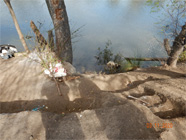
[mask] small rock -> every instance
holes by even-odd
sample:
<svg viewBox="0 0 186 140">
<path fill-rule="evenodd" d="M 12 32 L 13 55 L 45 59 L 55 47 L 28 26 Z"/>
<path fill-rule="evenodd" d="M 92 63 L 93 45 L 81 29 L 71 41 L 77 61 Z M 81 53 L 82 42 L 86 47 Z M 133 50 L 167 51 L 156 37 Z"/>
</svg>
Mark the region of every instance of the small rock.
<svg viewBox="0 0 186 140">
<path fill-rule="evenodd" d="M 31 135 L 29 139 L 32 140 L 34 139 L 33 135 Z"/>
<path fill-rule="evenodd" d="M 76 74 L 76 69 L 73 65 L 68 62 L 63 61 L 65 62 L 63 62 L 63 67 L 67 70 L 67 74 L 70 75 Z"/>
</svg>

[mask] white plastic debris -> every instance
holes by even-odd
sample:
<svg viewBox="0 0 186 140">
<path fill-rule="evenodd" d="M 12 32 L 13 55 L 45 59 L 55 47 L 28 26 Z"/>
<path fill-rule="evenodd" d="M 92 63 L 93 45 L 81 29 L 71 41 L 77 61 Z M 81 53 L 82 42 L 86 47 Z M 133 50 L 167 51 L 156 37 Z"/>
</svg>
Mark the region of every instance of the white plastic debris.
<svg viewBox="0 0 186 140">
<path fill-rule="evenodd" d="M 3 49 L 2 52 L 2 54 L 8 53 L 8 51 Z"/>
<path fill-rule="evenodd" d="M 107 63 L 107 67 L 110 69 L 116 69 L 120 68 L 120 65 L 119 64 L 112 61 L 110 61 Z"/>
<path fill-rule="evenodd" d="M 14 53 L 18 52 L 15 46 L 11 45 L 0 45 L 0 57 L 4 59 L 8 59 L 14 56 Z"/>
<path fill-rule="evenodd" d="M 50 76 L 51 78 L 53 73 L 54 77 L 63 77 L 67 75 L 66 69 L 64 68 L 63 67 L 61 63 L 58 63 L 54 66 L 53 67 L 50 63 L 50 67 L 49 70 L 47 69 L 44 70 L 44 73 Z"/>
</svg>

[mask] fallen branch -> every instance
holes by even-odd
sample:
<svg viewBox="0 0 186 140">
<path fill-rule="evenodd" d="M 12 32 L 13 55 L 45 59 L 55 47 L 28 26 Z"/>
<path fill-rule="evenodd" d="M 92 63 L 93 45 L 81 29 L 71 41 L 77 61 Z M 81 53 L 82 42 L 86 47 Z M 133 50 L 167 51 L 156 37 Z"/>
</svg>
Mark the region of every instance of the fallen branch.
<svg viewBox="0 0 186 140">
<path fill-rule="evenodd" d="M 134 58 L 130 57 L 132 58 L 128 57 L 126 57 L 124 58 L 128 61 L 134 60 L 132 61 L 167 61 L 167 58 Z"/>
</svg>

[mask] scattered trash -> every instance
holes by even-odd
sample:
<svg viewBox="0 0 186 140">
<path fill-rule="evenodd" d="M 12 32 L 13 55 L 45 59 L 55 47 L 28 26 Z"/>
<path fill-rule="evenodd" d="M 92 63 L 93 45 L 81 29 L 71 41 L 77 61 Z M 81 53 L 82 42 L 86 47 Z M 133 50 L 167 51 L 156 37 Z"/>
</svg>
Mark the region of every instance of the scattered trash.
<svg viewBox="0 0 186 140">
<path fill-rule="evenodd" d="M 8 59 L 12 57 L 14 57 L 14 53 L 18 52 L 15 46 L 11 45 L 7 44 L 9 45 L 5 44 L 7 45 L 0 45 L 0 57 L 4 59 Z"/>
<path fill-rule="evenodd" d="M 66 69 L 64 68 L 63 67 L 61 63 L 62 62 L 58 62 L 58 63 L 52 66 L 52 64 L 50 64 L 50 66 L 49 70 L 47 69 L 44 70 L 44 73 L 50 76 L 51 77 L 52 77 L 51 72 L 54 76 L 55 77 L 63 77 L 67 75 Z"/>
<path fill-rule="evenodd" d="M 107 67 L 110 69 L 118 69 L 122 66 L 121 65 L 112 61 L 110 61 L 107 63 Z"/>
<path fill-rule="evenodd" d="M 33 111 L 37 111 L 45 107 L 45 105 L 42 105 L 44 106 L 34 108 L 34 109 L 31 110 Z"/>
</svg>

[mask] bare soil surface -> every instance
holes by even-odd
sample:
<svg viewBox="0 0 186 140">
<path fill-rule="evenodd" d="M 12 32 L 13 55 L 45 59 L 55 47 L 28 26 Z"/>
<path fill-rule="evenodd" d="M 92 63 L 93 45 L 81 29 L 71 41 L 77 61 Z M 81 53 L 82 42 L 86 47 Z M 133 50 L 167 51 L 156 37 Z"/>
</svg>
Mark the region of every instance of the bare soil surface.
<svg viewBox="0 0 186 140">
<path fill-rule="evenodd" d="M 135 71 L 131 72 L 110 75 L 94 74 L 83 74 L 77 79 L 61 82 L 60 86 L 63 96 L 58 96 L 57 90 L 54 82 L 42 73 L 42 68 L 35 62 L 23 57 L 17 57 L 7 60 L 0 59 L 0 140 L 36 140 L 87 139 L 95 139 L 99 140 L 114 139 L 152 139 L 175 140 L 186 140 L 186 64 L 179 64 L 177 69 L 171 69 L 168 67 L 156 67 L 144 69 L 139 69 Z M 42 107 L 37 111 L 31 111 L 38 107 Z"/>
</svg>

